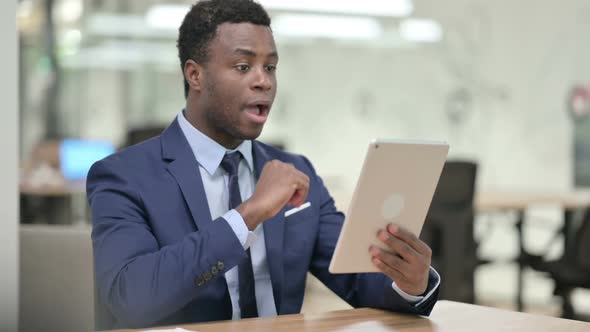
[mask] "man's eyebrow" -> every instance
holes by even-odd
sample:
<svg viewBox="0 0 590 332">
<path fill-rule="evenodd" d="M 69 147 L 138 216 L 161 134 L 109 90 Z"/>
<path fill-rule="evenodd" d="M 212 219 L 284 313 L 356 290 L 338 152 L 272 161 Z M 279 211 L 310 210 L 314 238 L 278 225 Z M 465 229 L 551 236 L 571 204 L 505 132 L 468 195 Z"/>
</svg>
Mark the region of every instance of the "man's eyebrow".
<svg viewBox="0 0 590 332">
<path fill-rule="evenodd" d="M 242 48 L 236 48 L 233 53 L 238 55 L 242 55 L 255 57 L 257 54 L 257 53 L 251 50 Z M 278 58 L 278 54 L 277 51 L 271 51 L 267 56 L 267 57 Z"/>
</svg>

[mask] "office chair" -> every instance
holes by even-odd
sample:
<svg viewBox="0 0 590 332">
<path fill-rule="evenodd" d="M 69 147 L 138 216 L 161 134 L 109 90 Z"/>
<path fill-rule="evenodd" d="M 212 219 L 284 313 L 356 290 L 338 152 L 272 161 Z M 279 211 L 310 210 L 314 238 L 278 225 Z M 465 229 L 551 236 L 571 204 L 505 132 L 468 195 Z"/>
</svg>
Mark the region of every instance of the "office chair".
<svg viewBox="0 0 590 332">
<path fill-rule="evenodd" d="M 474 162 L 466 161 L 450 161 L 445 163 L 420 237 L 431 246 L 433 253 L 432 264 L 444 280 L 440 287 L 440 298 L 470 303 L 475 303 L 474 280 L 474 272 L 476 267 L 485 262 L 477 257 L 476 253 L 478 245 L 474 238 L 473 230 L 474 218 L 474 201 L 477 166 Z"/>
<path fill-rule="evenodd" d="M 557 260 L 549 261 L 543 259 L 544 256 L 528 254 L 526 256 L 530 267 L 538 271 L 546 273 L 555 283 L 553 294 L 562 298 L 562 317 L 572 319 L 581 319 L 588 320 L 588 318 L 577 315 L 574 309 L 571 299 L 571 293 L 576 288 L 585 288 L 590 289 L 590 208 L 585 211 L 582 221 L 573 238 L 573 249 L 571 253 L 565 254 Z"/>
<path fill-rule="evenodd" d="M 132 128 L 127 131 L 126 139 L 124 144 L 122 147 L 124 148 L 141 142 L 147 140 L 151 138 L 159 135 L 165 130 L 165 126 L 152 125 L 154 126 L 145 126 Z"/>
<path fill-rule="evenodd" d="M 92 288 L 93 278 L 91 230 L 89 226 L 43 225 L 21 225 L 19 232 L 20 258 L 19 262 L 20 288 L 19 315 L 19 331 L 25 332 L 34 331 L 92 331 L 94 327 L 94 317 L 92 310 L 94 298 Z"/>
</svg>

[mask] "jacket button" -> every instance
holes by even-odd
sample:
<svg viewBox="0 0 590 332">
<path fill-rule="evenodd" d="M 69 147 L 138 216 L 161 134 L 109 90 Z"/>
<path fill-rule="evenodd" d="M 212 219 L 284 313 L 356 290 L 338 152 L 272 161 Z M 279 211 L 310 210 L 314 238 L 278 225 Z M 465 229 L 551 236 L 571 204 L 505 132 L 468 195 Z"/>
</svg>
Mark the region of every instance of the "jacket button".
<svg viewBox="0 0 590 332">
<path fill-rule="evenodd" d="M 218 271 L 223 271 L 224 267 L 224 263 L 220 261 L 217 262 L 217 267 Z"/>
<path fill-rule="evenodd" d="M 211 272 L 213 275 L 217 275 L 217 274 L 219 271 L 216 265 L 211 268 Z"/>
</svg>

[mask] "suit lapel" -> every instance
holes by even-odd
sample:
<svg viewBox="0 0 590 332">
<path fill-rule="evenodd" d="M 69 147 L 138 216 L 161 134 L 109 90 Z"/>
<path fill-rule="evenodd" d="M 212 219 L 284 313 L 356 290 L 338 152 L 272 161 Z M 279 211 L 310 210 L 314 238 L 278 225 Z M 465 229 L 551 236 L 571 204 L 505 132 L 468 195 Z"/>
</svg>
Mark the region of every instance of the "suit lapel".
<svg viewBox="0 0 590 332">
<path fill-rule="evenodd" d="M 264 235 L 267 254 L 267 260 L 269 267 L 276 309 L 279 314 L 281 301 L 282 285 L 284 277 L 283 272 L 283 259 L 284 224 L 285 220 L 284 215 L 285 208 L 283 208 L 276 216 L 268 220 L 263 223 Z M 257 181 L 264 166 L 267 162 L 272 160 L 260 143 L 253 141 L 252 149 L 255 167 L 255 175 Z"/>
<path fill-rule="evenodd" d="M 212 221 L 212 219 L 198 164 L 182 131 L 176 119 L 162 134 L 162 154 L 164 159 L 170 161 L 167 166 L 168 171 L 171 173 L 180 187 L 184 198 L 193 218 L 193 220 L 198 229 L 203 227 Z"/>
<path fill-rule="evenodd" d="M 174 178 L 181 189 L 182 193 L 191 213 L 193 221 L 199 230 L 203 228 L 208 224 L 212 222 L 212 219 L 207 199 L 198 164 L 177 120 L 177 119 L 161 134 L 162 150 L 162 155 L 164 160 L 168 162 L 167 169 Z M 231 319 L 232 315 L 232 307 L 227 285 L 225 278 L 220 278 L 214 285 L 217 287 L 219 292 L 223 292 L 225 319 Z"/>
<path fill-rule="evenodd" d="M 211 215 L 198 166 L 188 143 L 176 119 L 161 135 L 163 160 L 168 161 L 167 168 L 180 187 L 197 228 L 201 228 L 212 221 Z M 280 313 L 282 286 L 284 277 L 283 270 L 284 212 L 286 208 L 283 208 L 276 216 L 263 223 L 264 235 L 268 262 L 277 313 Z M 264 166 L 271 158 L 260 143 L 253 141 L 252 148 L 254 163 L 255 177 L 257 181 Z"/>
</svg>

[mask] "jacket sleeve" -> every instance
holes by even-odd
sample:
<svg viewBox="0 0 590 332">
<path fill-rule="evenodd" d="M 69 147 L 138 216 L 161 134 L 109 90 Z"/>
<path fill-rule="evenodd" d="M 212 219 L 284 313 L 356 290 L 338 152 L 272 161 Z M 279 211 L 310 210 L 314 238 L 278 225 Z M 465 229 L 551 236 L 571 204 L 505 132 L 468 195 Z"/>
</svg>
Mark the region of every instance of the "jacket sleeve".
<svg viewBox="0 0 590 332">
<path fill-rule="evenodd" d="M 179 310 L 192 300 L 207 284 L 205 274 L 211 279 L 223 277 L 224 273 L 246 257 L 243 247 L 227 222 L 221 218 L 184 237 L 182 241 L 176 244 L 160 247 L 150 228 L 149 218 L 144 207 L 139 193 L 127 175 L 124 166 L 109 159 L 105 159 L 93 165 L 87 179 L 87 193 L 92 212 L 93 226 L 92 235 L 97 293 L 101 301 L 115 318 L 118 325 L 133 327 L 141 327 L 153 324 Z M 218 274 L 209 274 L 220 269 Z"/>
<path fill-rule="evenodd" d="M 341 298 L 354 307 L 369 307 L 405 313 L 424 315 L 429 315 L 438 297 L 438 289 L 423 302 L 416 306 L 403 299 L 392 287 L 392 280 L 383 273 L 337 274 L 331 274 L 328 270 L 344 220 L 344 215 L 336 209 L 334 202 L 320 177 L 316 175 L 310 162 L 306 160 L 312 170 L 310 182 L 315 182 L 315 190 L 319 190 L 320 210 L 319 232 L 317 236 L 310 268 L 310 272 Z M 429 283 L 429 289 L 434 286 L 432 274 Z"/>
</svg>

